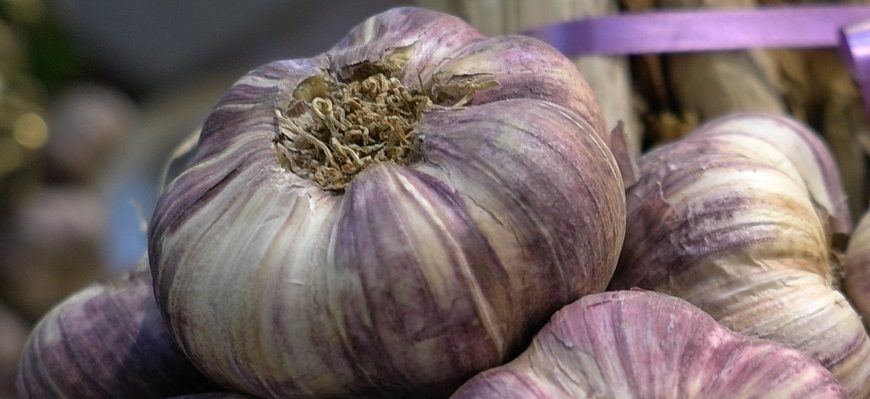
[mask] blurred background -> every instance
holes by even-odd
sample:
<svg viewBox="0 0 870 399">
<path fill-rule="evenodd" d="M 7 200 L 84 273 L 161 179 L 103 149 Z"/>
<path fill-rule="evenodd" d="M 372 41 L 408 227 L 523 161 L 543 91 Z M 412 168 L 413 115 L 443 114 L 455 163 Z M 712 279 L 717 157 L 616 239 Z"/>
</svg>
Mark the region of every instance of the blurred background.
<svg viewBox="0 0 870 399">
<path fill-rule="evenodd" d="M 187 137 L 194 134 L 222 93 L 243 73 L 270 60 L 307 57 L 328 49 L 353 26 L 372 14 L 409 2 L 394 0 L 294 0 L 290 1 L 262 0 L 125 1 L 111 0 L 0 0 L 0 397 L 12 397 L 12 382 L 21 346 L 32 324 L 64 297 L 92 281 L 109 279 L 134 265 L 146 253 L 145 224 L 155 204 L 161 172 L 172 150 Z"/>
<path fill-rule="evenodd" d="M 188 0 L 0 0 L 0 398 L 12 397 L 12 381 L 23 341 L 32 325 L 56 303 L 84 285 L 116 276 L 136 263 L 146 252 L 145 228 L 157 198 L 165 163 L 176 146 L 193 136 L 222 93 L 243 73 L 270 60 L 307 57 L 324 51 L 364 18 L 394 6 L 415 4 L 461 16 L 488 35 L 514 33 L 560 21 L 622 12 L 674 7 L 744 7 L 807 3 L 859 3 L 870 5 L 870 0 L 830 1 L 788 0 L 473 0 Z M 866 211 L 870 189 L 870 131 L 859 94 L 839 55 L 832 49 L 811 50 L 756 50 L 697 54 L 574 58 L 595 91 L 610 128 L 622 120 L 634 152 L 680 137 L 707 120 L 734 111 L 761 111 L 791 115 L 814 128 L 830 145 L 838 161 L 854 217 Z"/>
</svg>

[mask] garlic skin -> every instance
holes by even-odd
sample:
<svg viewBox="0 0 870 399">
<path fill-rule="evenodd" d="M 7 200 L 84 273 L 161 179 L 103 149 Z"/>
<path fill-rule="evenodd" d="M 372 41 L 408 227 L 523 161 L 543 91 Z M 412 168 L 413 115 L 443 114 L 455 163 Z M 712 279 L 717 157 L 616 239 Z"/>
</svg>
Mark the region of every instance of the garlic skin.
<svg viewBox="0 0 870 399">
<path fill-rule="evenodd" d="M 34 328 L 24 350 L 18 372 L 16 386 L 19 399 L 72 398 L 161 398 L 176 395 L 214 390 L 218 387 L 204 378 L 179 350 L 168 333 L 159 313 L 154 297 L 146 261 L 138 269 L 113 282 L 92 285 L 71 296 L 52 309 Z"/>
<path fill-rule="evenodd" d="M 263 397 L 446 397 L 470 376 L 513 358 L 552 312 L 586 294 L 604 290 L 615 267 L 624 232 L 624 190 L 616 164 L 605 144 L 602 118 L 588 86 L 571 62 L 543 43 L 524 37 L 485 38 L 457 18 L 421 9 L 399 8 L 371 17 L 326 54 L 309 59 L 274 62 L 249 73 L 231 88 L 205 123 L 191 166 L 173 181 L 158 202 L 149 230 L 149 253 L 158 303 L 180 347 L 205 374 L 228 388 Z M 343 192 L 329 191 L 285 169 L 277 160 L 274 139 L 281 131 L 281 114 L 297 99 L 317 90 L 316 79 L 351 79 L 373 63 L 389 70 L 407 87 L 427 93 L 435 102 L 414 127 L 422 142 L 421 159 L 405 165 L 381 161 L 358 173 Z"/>
<path fill-rule="evenodd" d="M 863 317 L 865 325 L 870 324 L 870 211 L 868 211 L 859 222 L 850 239 L 845 256 L 843 270 L 844 268 L 843 288 L 851 302 Z"/>
<path fill-rule="evenodd" d="M 561 309 L 537 335 L 525 352 L 506 365 L 485 371 L 464 384 L 450 399 L 515 399 L 636 398 L 745 398 L 751 397 L 800 398 L 846 398 L 846 393 L 830 372 L 803 353 L 773 342 L 751 339 L 728 330 L 699 309 L 680 299 L 649 291 L 634 290 L 601 293 L 589 295 Z"/>
<path fill-rule="evenodd" d="M 869 397 L 870 388 L 870 342 L 859 317 L 841 293 L 834 288 L 834 240 L 850 231 L 849 216 L 832 158 L 823 143 L 806 128 L 784 117 L 753 114 L 736 114 L 710 122 L 682 140 L 650 151 L 641 158 L 639 182 L 627 189 L 627 230 L 622 255 L 609 289 L 639 287 L 671 294 L 698 306 L 728 328 L 745 335 L 776 341 L 807 353 L 830 370 L 852 397 Z"/>
</svg>

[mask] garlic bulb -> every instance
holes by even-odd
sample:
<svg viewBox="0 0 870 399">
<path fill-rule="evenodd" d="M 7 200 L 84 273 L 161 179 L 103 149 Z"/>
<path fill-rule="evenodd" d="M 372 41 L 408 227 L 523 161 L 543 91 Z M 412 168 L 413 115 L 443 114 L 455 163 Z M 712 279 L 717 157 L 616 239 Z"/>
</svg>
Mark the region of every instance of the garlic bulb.
<svg viewBox="0 0 870 399">
<path fill-rule="evenodd" d="M 754 340 L 726 329 L 701 310 L 678 298 L 652 292 L 635 290 L 602 293 L 589 295 L 561 309 L 538 334 L 524 353 L 506 365 L 483 372 L 462 386 L 450 399 L 501 399 L 646 398 L 739 398 L 760 397 L 783 398 L 845 398 L 845 392 L 830 372 L 803 353 L 770 341 Z"/>
<path fill-rule="evenodd" d="M 591 93 L 573 64 L 545 44 L 523 36 L 485 38 L 455 17 L 415 8 L 399 8 L 371 17 L 326 54 L 308 59 L 274 62 L 249 73 L 232 87 L 205 122 L 191 166 L 172 182 L 158 202 L 149 230 L 149 252 L 158 302 L 176 340 L 193 362 L 209 376 L 227 388 L 265 397 L 445 396 L 476 373 L 512 358 L 554 311 L 584 295 L 605 289 L 614 269 L 624 233 L 624 189 L 614 159 L 605 144 L 601 118 Z"/>
<path fill-rule="evenodd" d="M 11 398 L 15 396 L 14 386 L 19 360 L 23 351 L 23 348 L 28 336 L 29 327 L 26 323 L 7 307 L 0 302 L 0 398 Z"/>
<path fill-rule="evenodd" d="M 216 386 L 204 378 L 184 356 L 172 341 L 161 318 L 155 302 L 147 263 L 143 262 L 137 270 L 114 282 L 91 286 L 71 296 L 51 310 L 32 331 L 19 367 L 16 387 L 19 399 L 32 398 L 162 398 L 167 396 L 214 390 Z"/>
<path fill-rule="evenodd" d="M 102 199 L 96 190 L 68 185 L 49 185 L 30 192 L 17 204 L 7 223 L 0 226 L 0 298 L 21 314 L 28 322 L 34 323 L 58 302 L 104 275 L 105 271 L 101 250 L 101 246 L 108 230 L 108 217 L 102 206 Z"/>
<path fill-rule="evenodd" d="M 46 143 L 44 153 L 47 174 L 57 180 L 85 183 L 99 178 L 100 173 L 106 170 L 110 159 L 134 128 L 138 110 L 132 100 L 113 87 L 96 83 L 78 83 L 61 93 L 51 107 L 51 112 L 48 118 L 50 134 Z"/>
<path fill-rule="evenodd" d="M 627 190 L 627 231 L 621 260 L 609 288 L 616 289 L 639 287 L 664 292 L 684 299 L 712 315 L 717 321 L 739 333 L 780 342 L 809 354 L 832 372 L 853 398 L 870 396 L 870 342 L 857 314 L 833 283 L 835 260 L 831 246 L 836 238 L 850 231 L 849 218 L 836 169 L 827 148 L 811 131 L 781 116 L 731 115 L 709 123 L 682 140 L 656 149 L 641 157 L 639 181 Z"/>
<path fill-rule="evenodd" d="M 870 325 L 870 210 L 862 218 L 850 239 L 844 262 L 844 276 L 843 287 L 852 304 L 856 307 L 863 317 L 865 325 Z"/>
</svg>

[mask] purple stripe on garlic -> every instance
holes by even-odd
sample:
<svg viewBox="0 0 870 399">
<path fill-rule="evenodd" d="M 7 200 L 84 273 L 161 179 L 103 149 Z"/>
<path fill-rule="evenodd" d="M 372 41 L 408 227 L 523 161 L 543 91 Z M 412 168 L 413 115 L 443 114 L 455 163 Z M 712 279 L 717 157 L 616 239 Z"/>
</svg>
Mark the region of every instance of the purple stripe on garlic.
<svg viewBox="0 0 870 399">
<path fill-rule="evenodd" d="M 402 7 L 389 10 L 368 19 L 353 29 L 328 52 L 332 58 L 330 69 L 345 79 L 350 77 L 357 67 L 369 63 L 385 63 L 393 65 L 398 69 L 396 76 L 408 86 L 418 88 L 421 83 L 430 81 L 434 68 L 455 56 L 460 49 L 474 42 L 485 38 L 477 30 L 456 17 L 410 7 Z"/>
<path fill-rule="evenodd" d="M 654 149 L 640 159 L 640 180 L 627 190 L 627 232 L 621 260 L 609 288 L 622 289 L 636 286 L 668 293 L 686 300 L 712 315 L 717 321 L 739 333 L 780 342 L 809 354 L 832 372 L 853 398 L 870 396 L 870 341 L 857 314 L 835 286 L 836 260 L 834 253 L 835 235 L 847 232 L 849 219 L 837 173 L 827 148 L 805 128 L 783 117 L 751 114 L 738 114 L 711 122 L 683 140 Z"/>
<path fill-rule="evenodd" d="M 753 397 L 798 398 L 846 398 L 846 393 L 831 373 L 805 354 L 773 342 L 754 339 L 731 332 L 699 309 L 680 299 L 655 292 L 633 290 L 601 293 L 587 296 L 561 309 L 538 334 L 526 351 L 506 365 L 485 371 L 464 384 L 450 399 L 548 399 L 600 397 L 633 398 L 742 398 Z"/>
<path fill-rule="evenodd" d="M 469 91 L 463 87 L 474 85 L 489 88 L 470 93 L 468 104 L 479 104 L 509 99 L 525 98 L 546 100 L 566 107 L 577 113 L 600 133 L 604 133 L 604 122 L 590 88 L 568 59 L 555 56 L 556 50 L 542 45 L 537 40 L 523 36 L 500 36 L 479 41 L 462 48 L 457 57 L 447 60 L 435 70 L 430 89 L 443 93 L 454 99 L 461 99 Z M 572 86 L 575 90 L 564 90 Z"/>
<path fill-rule="evenodd" d="M 214 390 L 216 385 L 206 380 L 177 347 L 161 319 L 154 297 L 147 262 L 143 261 L 139 268 L 116 281 L 90 286 L 64 300 L 43 317 L 31 333 L 20 364 L 16 388 L 19 398 L 106 398 L 155 398 Z"/>
<path fill-rule="evenodd" d="M 192 165 L 170 184 L 159 201 L 149 230 L 149 252 L 158 302 L 174 337 L 202 372 L 228 388 L 262 397 L 369 397 L 390 396 L 443 397 L 479 371 L 501 364 L 517 354 L 552 312 L 586 294 L 602 291 L 613 273 L 624 234 L 624 186 L 606 141 L 599 109 L 582 76 L 569 61 L 544 43 L 523 37 L 486 38 L 456 18 L 421 9 L 401 8 L 382 13 L 364 22 L 328 52 L 311 59 L 273 62 L 245 75 L 226 94 L 205 123 Z"/>
<path fill-rule="evenodd" d="M 832 220 L 823 222 L 829 223 L 833 234 L 848 234 L 851 230 L 851 218 L 836 163 L 825 143 L 817 134 L 793 120 L 785 118 L 768 118 L 758 114 L 754 117 L 750 114 L 742 118 L 724 118 L 701 129 L 696 133 L 717 132 L 712 134 L 720 135 L 726 132 L 754 137 L 772 145 L 785 155 L 801 176 L 813 200 Z"/>
</svg>

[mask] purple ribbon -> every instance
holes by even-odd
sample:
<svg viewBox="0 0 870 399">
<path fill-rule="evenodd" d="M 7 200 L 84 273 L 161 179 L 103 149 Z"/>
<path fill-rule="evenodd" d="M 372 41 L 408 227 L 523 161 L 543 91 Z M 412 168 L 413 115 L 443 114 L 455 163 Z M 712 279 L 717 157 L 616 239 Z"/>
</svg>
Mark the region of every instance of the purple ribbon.
<svg viewBox="0 0 870 399">
<path fill-rule="evenodd" d="M 545 26 L 524 33 L 543 40 L 569 56 L 592 55 L 624 55 L 654 53 L 671 53 L 762 48 L 808 48 L 839 47 L 854 78 L 861 88 L 866 115 L 870 116 L 870 6 L 829 5 L 825 6 L 807 6 L 773 7 L 736 10 L 712 10 L 666 11 L 626 14 L 571 21 Z"/>
<path fill-rule="evenodd" d="M 844 28 L 840 33 L 840 42 L 839 49 L 842 56 L 846 61 L 847 65 L 853 77 L 859 86 L 864 103 L 865 116 L 870 117 L 870 21 L 865 21 L 859 23 L 850 25 Z"/>
</svg>

